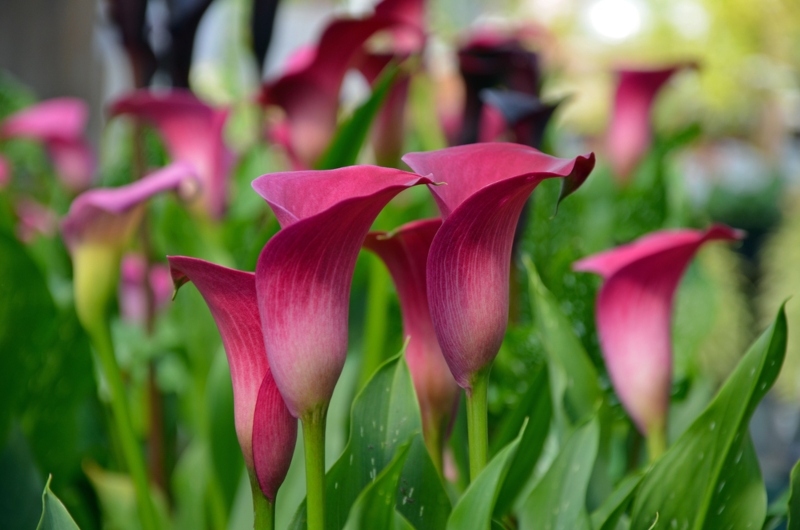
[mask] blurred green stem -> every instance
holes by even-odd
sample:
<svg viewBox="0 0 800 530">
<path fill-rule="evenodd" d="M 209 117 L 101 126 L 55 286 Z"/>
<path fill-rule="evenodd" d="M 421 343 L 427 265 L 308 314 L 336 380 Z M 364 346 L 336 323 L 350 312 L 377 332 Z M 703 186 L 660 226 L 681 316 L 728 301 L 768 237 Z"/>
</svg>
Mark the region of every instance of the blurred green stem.
<svg viewBox="0 0 800 530">
<path fill-rule="evenodd" d="M 325 509 L 326 505 L 325 490 L 325 433 L 328 404 L 327 402 L 301 417 L 303 432 L 306 472 L 307 500 L 306 506 L 307 510 L 307 530 L 325 530 Z"/>
<path fill-rule="evenodd" d="M 275 526 L 275 507 L 273 503 L 269 501 L 263 493 L 255 476 L 251 476 L 250 478 L 254 510 L 254 530 L 274 530 Z"/>
<path fill-rule="evenodd" d="M 655 462 L 665 451 L 667 447 L 666 432 L 666 428 L 662 421 L 649 426 L 646 438 L 648 452 L 648 456 L 650 463 Z"/>
<path fill-rule="evenodd" d="M 485 466 L 488 460 L 488 381 L 491 367 L 487 367 L 473 375 L 471 382 L 471 389 L 466 391 L 467 397 L 467 408 L 468 430 L 470 473 L 470 482 L 474 481 Z"/>
<path fill-rule="evenodd" d="M 442 421 L 432 421 L 428 428 L 423 428 L 424 432 L 424 441 L 434 466 L 441 477 L 444 477 L 443 472 L 443 455 L 445 435 L 448 425 Z"/>
<path fill-rule="evenodd" d="M 91 341 L 98 356 L 103 374 L 109 386 L 113 416 L 115 425 L 127 466 L 133 480 L 141 522 L 143 530 L 158 530 L 158 525 L 150 491 L 145 464 L 133 429 L 122 377 L 115 355 L 108 322 L 96 322 L 96 324 L 87 328 Z"/>
<path fill-rule="evenodd" d="M 385 266 L 377 256 L 370 255 L 368 284 L 367 291 L 367 299 L 365 311 L 365 322 L 363 344 L 363 354 L 358 389 L 363 388 L 377 369 L 386 359 L 385 350 L 385 342 L 387 326 L 387 315 L 391 278 Z"/>
</svg>

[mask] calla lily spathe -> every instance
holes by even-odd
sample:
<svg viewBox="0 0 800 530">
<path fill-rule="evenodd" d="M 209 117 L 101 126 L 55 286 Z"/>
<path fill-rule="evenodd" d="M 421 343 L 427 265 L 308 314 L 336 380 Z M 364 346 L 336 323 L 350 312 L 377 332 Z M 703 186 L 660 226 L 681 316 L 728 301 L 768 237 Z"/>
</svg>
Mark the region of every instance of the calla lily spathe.
<svg viewBox="0 0 800 530">
<path fill-rule="evenodd" d="M 276 387 L 269 366 L 263 340 L 257 300 L 254 274 L 227 268 L 198 259 L 178 256 L 168 258 L 175 289 L 190 281 L 195 284 L 210 310 L 220 332 L 230 368 L 234 397 L 234 419 L 237 436 L 248 471 L 257 480 L 265 496 L 273 503 L 290 465 L 297 436 L 297 422 L 290 414 Z"/>
<path fill-rule="evenodd" d="M 679 70 L 687 65 L 676 65 L 660 69 L 622 69 L 615 72 L 617 79 L 611 122 L 607 135 L 607 149 L 614 174 L 620 181 L 625 182 L 645 155 L 652 141 L 651 110 L 655 99 L 664 84 Z"/>
<path fill-rule="evenodd" d="M 345 361 L 348 342 L 347 328 L 349 292 L 357 255 L 371 224 L 382 209 L 395 195 L 412 186 L 433 183 L 430 179 L 408 172 L 372 166 L 356 166 L 326 171 L 302 171 L 264 175 L 253 182 L 253 187 L 272 208 L 282 228 L 265 246 L 259 257 L 256 270 L 256 282 L 262 326 L 269 363 L 279 389 L 293 415 L 299 418 L 328 403 Z"/>
<path fill-rule="evenodd" d="M 396 287 L 402 311 L 404 334 L 409 340 L 406 351 L 406 359 L 412 378 L 420 407 L 426 441 L 436 436 L 440 436 L 439 443 L 443 442 L 459 393 L 459 388 L 448 367 L 439 345 L 431 319 L 427 295 L 426 268 L 430 247 L 435 235 L 442 223 L 441 219 L 431 219 L 408 223 L 389 233 L 381 232 L 369 232 L 363 247 L 378 255 L 390 271 Z M 441 453 L 441 447 L 432 449 Z"/>
<path fill-rule="evenodd" d="M 433 323 L 445 358 L 458 384 L 470 392 L 472 375 L 489 367 L 499 350 L 508 322 L 510 260 L 514 232 L 522 209 L 528 197 L 542 180 L 549 178 L 562 178 L 562 199 L 579 187 L 594 168 L 594 155 L 580 156 L 573 159 L 562 159 L 549 156 L 529 147 L 506 143 L 485 143 L 450 148 L 429 152 L 407 154 L 403 159 L 413 170 L 447 184 L 430 188 L 444 220 L 432 243 L 427 265 L 428 297 Z"/>
<path fill-rule="evenodd" d="M 229 110 L 213 108 L 186 90 L 175 90 L 162 94 L 142 89 L 124 96 L 112 103 L 110 110 L 112 116 L 129 115 L 153 125 L 160 132 L 172 160 L 185 162 L 193 166 L 198 175 L 202 189 L 200 197 L 204 208 L 213 219 L 220 219 L 227 209 L 229 177 L 235 157 L 224 141 L 224 130 Z"/>
<path fill-rule="evenodd" d="M 617 395 L 641 432 L 647 435 L 652 429 L 665 429 L 672 373 L 671 321 L 674 295 L 684 272 L 697 251 L 708 241 L 741 239 L 744 233 L 722 225 L 715 225 L 705 231 L 686 229 L 655 232 L 626 245 L 582 259 L 573 265 L 574 270 L 598 273 L 604 280 L 596 301 L 596 318 L 599 337 L 606 365 Z"/>
<path fill-rule="evenodd" d="M 94 155 L 84 136 L 89 113 L 87 104 L 80 99 L 63 97 L 48 100 L 24 109 L 6 118 L 0 125 L 0 138 L 24 138 L 42 142 L 48 151 L 59 176 L 68 187 L 74 190 L 81 190 L 89 185 L 93 176 L 95 165 Z"/>
</svg>

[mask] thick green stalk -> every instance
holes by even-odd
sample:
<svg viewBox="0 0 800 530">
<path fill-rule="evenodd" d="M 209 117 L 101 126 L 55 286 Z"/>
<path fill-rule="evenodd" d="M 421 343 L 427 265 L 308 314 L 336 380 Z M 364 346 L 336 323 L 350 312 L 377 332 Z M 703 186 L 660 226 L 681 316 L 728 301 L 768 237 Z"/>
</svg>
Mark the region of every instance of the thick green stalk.
<svg viewBox="0 0 800 530">
<path fill-rule="evenodd" d="M 441 420 L 432 420 L 429 425 L 423 425 L 424 441 L 433 464 L 440 476 L 443 477 L 443 454 L 445 433 L 447 429 L 447 424 Z"/>
<path fill-rule="evenodd" d="M 666 426 L 662 423 L 655 423 L 649 426 L 646 437 L 648 456 L 650 463 L 654 462 L 665 452 L 667 447 L 666 430 Z"/>
<path fill-rule="evenodd" d="M 263 493 L 255 477 L 251 476 L 250 478 L 254 510 L 254 530 L 274 530 L 275 526 L 275 506 Z"/>
<path fill-rule="evenodd" d="M 467 410 L 470 472 L 470 481 L 474 481 L 485 466 L 488 460 L 488 384 L 490 367 L 475 373 L 471 382 L 471 390 L 467 391 Z"/>
<path fill-rule="evenodd" d="M 138 510 L 143 530 L 158 530 L 158 524 L 150 490 L 145 463 L 134 432 L 127 401 L 124 385 L 115 355 L 108 322 L 93 325 L 88 331 L 110 391 L 112 413 L 115 425 L 127 467 L 134 484 Z"/>
<path fill-rule="evenodd" d="M 307 530 L 325 530 L 325 509 L 326 505 L 325 484 L 325 433 L 328 404 L 325 403 L 301 418 L 303 433 L 306 473 L 307 499 Z"/>
</svg>

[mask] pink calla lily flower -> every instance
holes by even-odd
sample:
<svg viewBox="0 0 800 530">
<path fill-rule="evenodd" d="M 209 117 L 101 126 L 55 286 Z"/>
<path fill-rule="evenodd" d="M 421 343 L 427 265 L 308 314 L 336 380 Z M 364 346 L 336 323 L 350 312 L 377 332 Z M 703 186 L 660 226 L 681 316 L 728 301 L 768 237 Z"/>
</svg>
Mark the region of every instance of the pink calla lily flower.
<svg viewBox="0 0 800 530">
<path fill-rule="evenodd" d="M 310 169 L 328 147 L 336 130 L 340 88 L 347 70 L 361 59 L 363 47 L 369 38 L 383 30 L 390 30 L 394 41 L 393 52 L 406 53 L 420 49 L 423 38 L 420 30 L 422 7 L 420 0 L 385 0 L 376 6 L 373 15 L 362 19 L 335 19 L 325 28 L 317 45 L 302 48 L 291 57 L 283 75 L 263 85 L 259 100 L 264 106 L 274 105 L 283 109 L 286 117 L 272 128 L 269 136 L 284 147 L 295 169 Z"/>
<path fill-rule="evenodd" d="M 22 110 L 6 118 L 0 125 L 0 138 L 23 138 L 42 142 L 48 151 L 59 176 L 68 187 L 75 190 L 83 189 L 90 184 L 95 168 L 94 155 L 84 136 L 89 111 L 86 103 L 79 99 L 66 97 L 48 100 Z"/>
<path fill-rule="evenodd" d="M 328 404 L 345 361 L 348 341 L 347 327 L 349 291 L 357 255 L 371 224 L 382 209 L 395 195 L 412 186 L 433 183 L 430 179 L 402 171 L 372 166 L 357 166 L 325 171 L 304 171 L 263 175 L 253 182 L 253 187 L 270 205 L 282 228 L 264 247 L 257 263 L 256 282 L 264 341 L 275 380 L 292 414 L 300 419 Z"/>
<path fill-rule="evenodd" d="M 437 451 L 441 458 L 442 445 L 459 393 L 459 388 L 448 367 L 438 342 L 429 310 L 427 294 L 426 267 L 431 244 L 442 223 L 440 218 L 407 223 L 390 233 L 380 232 L 369 232 L 363 247 L 378 255 L 385 263 L 391 274 L 397 289 L 403 317 L 404 335 L 410 338 L 406 351 L 406 360 L 410 370 L 422 414 L 423 428 L 426 440 L 439 446 L 431 448 L 431 452 Z"/>
<path fill-rule="evenodd" d="M 71 205 L 68 213 L 61 225 L 63 238 L 70 251 L 83 244 L 104 245 L 116 247 L 123 246 L 129 240 L 141 217 L 145 203 L 151 197 L 164 191 L 178 191 L 188 195 L 196 186 L 196 173 L 190 165 L 182 163 L 173 163 L 133 183 L 116 188 L 99 188 L 90 190 L 78 196 Z"/>
<path fill-rule="evenodd" d="M 665 83 L 679 70 L 688 65 L 676 65 L 667 68 L 648 70 L 623 69 L 616 72 L 617 80 L 611 123 L 606 137 L 608 153 L 615 176 L 622 182 L 627 181 L 636 167 L 644 157 L 652 142 L 651 112 L 654 100 Z"/>
<path fill-rule="evenodd" d="M 574 263 L 573 270 L 598 273 L 604 280 L 597 299 L 596 314 L 598 333 L 607 368 L 616 392 L 625 408 L 641 432 L 648 435 L 651 430 L 665 430 L 672 371 L 671 322 L 674 295 L 683 274 L 696 252 L 707 242 L 718 240 L 737 240 L 743 238 L 743 233 L 723 225 L 715 225 L 704 231 L 687 229 L 655 232 L 626 245 L 588 257 Z"/>
<path fill-rule="evenodd" d="M 444 356 L 458 384 L 471 393 L 473 375 L 490 366 L 498 352 L 508 323 L 509 277 L 513 237 L 519 216 L 528 197 L 542 180 L 549 178 L 562 178 L 562 199 L 579 187 L 594 168 L 594 154 L 568 159 L 553 158 L 525 145 L 504 143 L 485 143 L 450 148 L 429 152 L 407 154 L 403 159 L 412 169 L 421 174 L 430 174 L 435 180 L 446 182 L 444 186 L 429 186 L 445 220 L 432 242 L 427 266 L 428 298 L 433 322 Z"/>
<path fill-rule="evenodd" d="M 235 428 L 246 466 L 252 478 L 257 479 L 260 488 L 271 503 L 275 502 L 278 489 L 285 479 L 294 451 L 297 434 L 297 421 L 292 417 L 278 391 L 270 370 L 262 336 L 254 274 L 227 268 L 198 259 L 178 256 L 168 258 L 176 290 L 189 281 L 193 282 L 206 302 L 219 329 L 230 368 L 233 386 Z"/>
<path fill-rule="evenodd" d="M 216 109 L 201 101 L 189 91 L 173 90 L 165 94 L 161 94 L 145 90 L 139 90 L 122 97 L 110 105 L 111 116 L 130 115 L 149 123 L 157 129 L 162 137 L 172 160 L 186 162 L 194 166 L 202 186 L 201 200 L 205 210 L 215 219 L 220 219 L 226 211 L 228 196 L 229 175 L 235 158 L 224 142 L 224 129 L 228 114 L 228 109 Z"/>
</svg>

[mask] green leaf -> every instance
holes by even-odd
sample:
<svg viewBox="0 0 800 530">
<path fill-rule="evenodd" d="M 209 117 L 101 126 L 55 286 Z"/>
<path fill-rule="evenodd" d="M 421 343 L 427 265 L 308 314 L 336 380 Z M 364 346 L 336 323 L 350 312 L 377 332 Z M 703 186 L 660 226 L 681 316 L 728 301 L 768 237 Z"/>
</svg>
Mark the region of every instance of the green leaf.
<svg viewBox="0 0 800 530">
<path fill-rule="evenodd" d="M 399 72 L 399 66 L 390 64 L 384 70 L 376 81 L 371 95 L 368 100 L 359 107 L 346 122 L 341 125 L 327 150 L 316 164 L 316 169 L 333 169 L 352 165 L 356 163 L 360 151 L 368 134 L 373 121 L 395 80 Z"/>
<path fill-rule="evenodd" d="M 528 422 L 520 444 L 525 450 L 516 453 L 503 484 L 494 509 L 495 517 L 505 515 L 512 507 L 518 496 L 528 481 L 541 454 L 548 434 L 552 413 L 552 407 L 547 370 L 541 365 L 533 378 L 520 406 L 513 411 L 509 418 L 514 423 L 504 425 L 505 429 L 510 429 L 513 424 L 519 432 L 527 417 Z M 494 442 L 499 446 L 502 438 Z"/>
<path fill-rule="evenodd" d="M 409 371 L 402 352 L 381 366 L 364 389 L 356 397 L 352 405 L 349 441 L 342 454 L 326 474 L 326 523 L 329 530 L 339 530 L 345 525 L 351 508 L 362 490 L 372 483 L 393 458 L 399 447 L 421 432 L 420 414 Z M 412 446 L 401 477 L 401 484 L 406 491 L 414 490 L 414 497 L 425 491 L 427 508 L 425 512 L 426 520 L 440 512 L 449 510 L 449 500 L 426 451 L 420 451 L 416 442 Z M 419 520 L 418 505 L 407 503 L 396 508 L 413 524 Z M 303 501 L 289 528 L 298 530 L 306 528 L 306 509 Z"/>
<path fill-rule="evenodd" d="M 554 411 L 557 420 L 564 426 L 574 426 L 581 423 L 594 414 L 603 401 L 603 393 L 598 383 L 598 373 L 567 319 L 561 311 L 556 300 L 543 284 L 533 263 L 529 256 L 522 257 L 528 275 L 530 294 L 536 326 L 541 334 L 550 372 L 550 384 L 553 396 Z"/>
<path fill-rule="evenodd" d="M 101 510 L 106 527 L 118 530 L 140 530 L 141 526 L 134 485 L 129 475 L 115 472 L 106 471 L 92 461 L 84 465 L 85 471 L 97 494 Z M 168 511 L 165 499 L 154 490 L 154 501 L 159 528 L 169 528 L 169 520 Z"/>
<path fill-rule="evenodd" d="M 615 489 L 595 511 L 591 515 L 591 527 L 595 530 L 614 530 L 633 497 L 636 490 L 643 477 L 641 474 L 625 477 Z"/>
<path fill-rule="evenodd" d="M 452 510 L 449 498 L 445 490 L 440 477 L 430 457 L 421 435 L 416 435 L 412 440 L 411 446 L 401 478 L 399 488 L 397 492 L 397 509 L 411 525 L 419 530 L 431 528 L 444 528 Z"/>
<path fill-rule="evenodd" d="M 0 440 L 6 440 L 11 419 L 24 399 L 29 382 L 35 375 L 41 361 L 52 339 L 50 332 L 56 313 L 45 279 L 36 264 L 19 242 L 8 234 L 0 233 L 0 323 L 0 394 Z"/>
<path fill-rule="evenodd" d="M 410 443 L 406 443 L 396 451 L 393 459 L 383 470 L 372 483 L 365 488 L 354 503 L 345 526 L 345 530 L 367 530 L 380 528 L 391 529 L 395 516 L 394 510 L 398 485 L 404 464 L 409 454 Z"/>
<path fill-rule="evenodd" d="M 800 461 L 792 468 L 790 479 L 790 491 L 787 505 L 788 505 L 787 516 L 788 514 L 787 530 L 796 530 L 800 529 Z"/>
<path fill-rule="evenodd" d="M 785 312 L 782 306 L 773 324 L 751 347 L 715 398 L 702 414 L 645 475 L 636 497 L 631 518 L 631 530 L 646 529 L 652 525 L 656 512 L 665 524 L 694 530 L 723 528 L 728 529 L 760 528 L 766 516 L 766 494 L 758 464 L 748 432 L 748 423 L 757 405 L 777 378 L 785 355 L 787 332 Z"/>
<path fill-rule="evenodd" d="M 520 530 L 526 530 L 564 528 L 573 530 L 590 529 L 590 521 L 585 507 L 587 491 L 599 445 L 600 428 L 598 422 L 595 418 L 575 430 L 566 441 L 553 463 L 535 487 L 526 501 L 520 513 Z"/>
<path fill-rule="evenodd" d="M 495 456 L 473 482 L 469 486 L 455 506 L 446 526 L 447 530 L 468 530 L 488 528 L 491 523 L 495 505 L 508 472 L 524 434 L 525 426 L 523 426 L 523 430 L 514 441 L 510 443 Z"/>
<path fill-rule="evenodd" d="M 52 475 L 50 475 L 42 495 L 42 503 L 43 509 L 41 518 L 36 530 L 79 530 L 78 526 L 72 518 L 67 510 L 58 498 L 54 495 L 50 489 L 50 483 L 52 479 Z"/>
</svg>

